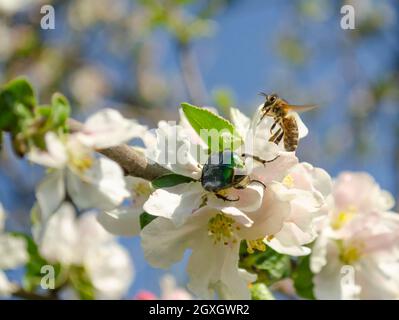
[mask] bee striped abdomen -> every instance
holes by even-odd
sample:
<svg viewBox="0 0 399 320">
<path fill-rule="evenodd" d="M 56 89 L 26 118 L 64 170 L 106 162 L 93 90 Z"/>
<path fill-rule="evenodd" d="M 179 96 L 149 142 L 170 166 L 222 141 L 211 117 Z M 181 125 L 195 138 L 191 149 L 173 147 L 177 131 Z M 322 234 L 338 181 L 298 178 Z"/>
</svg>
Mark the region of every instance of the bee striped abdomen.
<svg viewBox="0 0 399 320">
<path fill-rule="evenodd" d="M 282 119 L 282 124 L 284 132 L 284 147 L 286 151 L 295 151 L 298 145 L 299 136 L 297 123 L 294 117 L 292 116 L 288 116 Z"/>
</svg>

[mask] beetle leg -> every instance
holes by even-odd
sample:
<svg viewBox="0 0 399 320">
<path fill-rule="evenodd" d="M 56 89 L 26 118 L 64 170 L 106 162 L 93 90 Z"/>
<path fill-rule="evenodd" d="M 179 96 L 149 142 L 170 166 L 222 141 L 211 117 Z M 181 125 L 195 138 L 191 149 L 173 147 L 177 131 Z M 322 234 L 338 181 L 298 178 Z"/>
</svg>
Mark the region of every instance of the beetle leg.
<svg viewBox="0 0 399 320">
<path fill-rule="evenodd" d="M 257 183 L 261 184 L 264 188 L 264 189 L 268 188 L 266 186 L 262 181 L 254 179 L 255 180 L 250 180 L 250 183 L 249 184 L 253 183 Z"/>
<path fill-rule="evenodd" d="M 231 199 L 223 195 L 216 193 L 215 194 L 216 197 L 225 201 L 236 202 L 234 201 L 239 201 L 240 197 L 239 199 L 239 195 L 236 199 Z"/>
<path fill-rule="evenodd" d="M 249 157 L 256 161 L 257 161 L 263 164 L 264 166 L 266 163 L 270 163 L 274 161 L 278 158 L 279 158 L 279 155 L 274 158 L 270 160 L 265 160 L 257 156 L 244 153 L 243 152 L 242 157 Z"/>
</svg>

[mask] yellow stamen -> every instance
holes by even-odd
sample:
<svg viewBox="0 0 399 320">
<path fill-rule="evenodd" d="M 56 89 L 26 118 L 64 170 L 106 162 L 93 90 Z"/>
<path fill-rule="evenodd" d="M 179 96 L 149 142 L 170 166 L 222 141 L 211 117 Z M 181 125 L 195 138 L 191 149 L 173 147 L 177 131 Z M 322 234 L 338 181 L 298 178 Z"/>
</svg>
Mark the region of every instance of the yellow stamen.
<svg viewBox="0 0 399 320">
<path fill-rule="evenodd" d="M 357 246 L 349 246 L 347 247 L 342 249 L 341 252 L 340 257 L 342 262 L 350 265 L 357 261 L 358 261 L 361 256 L 361 249 Z"/>
<path fill-rule="evenodd" d="M 256 250 L 264 252 L 266 250 L 266 246 L 262 239 L 258 239 L 254 240 L 246 240 L 247 248 L 248 253 L 252 254 Z"/>
<path fill-rule="evenodd" d="M 286 175 L 282 182 L 287 188 L 293 188 L 294 186 L 294 177 L 293 179 L 292 175 L 288 174 L 287 177 Z"/>
<path fill-rule="evenodd" d="M 138 196 L 143 196 L 150 195 L 152 190 L 150 184 L 145 182 L 140 182 L 133 186 L 133 190 L 132 191 Z"/>
<path fill-rule="evenodd" d="M 87 155 L 81 154 L 77 155 L 73 154 L 75 155 L 70 156 L 70 161 L 71 165 L 77 169 L 78 171 L 83 172 L 92 167 L 93 163 L 93 158 Z"/>
<path fill-rule="evenodd" d="M 215 244 L 221 241 L 226 245 L 230 243 L 230 241 L 234 242 L 237 240 L 232 238 L 234 237 L 235 223 L 234 219 L 223 214 L 219 213 L 213 217 L 208 221 L 208 233 L 214 240 Z"/>
<path fill-rule="evenodd" d="M 336 216 L 332 221 L 331 223 L 331 227 L 336 230 L 341 228 L 347 223 L 352 220 L 354 216 L 356 213 L 356 208 L 352 206 L 347 209 L 347 210 L 339 212 Z"/>
</svg>

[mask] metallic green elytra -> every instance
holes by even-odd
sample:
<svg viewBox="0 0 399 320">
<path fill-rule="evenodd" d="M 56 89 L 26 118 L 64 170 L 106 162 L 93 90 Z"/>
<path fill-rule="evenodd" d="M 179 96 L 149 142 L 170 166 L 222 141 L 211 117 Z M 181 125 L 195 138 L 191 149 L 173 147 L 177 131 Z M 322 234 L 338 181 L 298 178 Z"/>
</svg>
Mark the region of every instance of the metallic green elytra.
<svg viewBox="0 0 399 320">
<path fill-rule="evenodd" d="M 227 188 L 241 186 L 248 176 L 243 172 L 244 164 L 243 160 L 239 156 L 239 155 L 229 150 L 226 150 L 221 152 L 210 155 L 206 164 L 203 165 L 201 180 L 202 187 L 207 191 L 216 193 Z"/>
</svg>

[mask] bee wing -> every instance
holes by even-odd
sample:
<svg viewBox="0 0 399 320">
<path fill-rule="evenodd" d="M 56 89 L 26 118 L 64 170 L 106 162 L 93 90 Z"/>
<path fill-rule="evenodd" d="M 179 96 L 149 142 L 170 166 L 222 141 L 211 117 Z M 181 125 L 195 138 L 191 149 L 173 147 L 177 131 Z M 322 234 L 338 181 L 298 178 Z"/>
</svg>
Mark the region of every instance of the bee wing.
<svg viewBox="0 0 399 320">
<path fill-rule="evenodd" d="M 305 112 L 313 109 L 319 106 L 313 104 L 303 105 L 295 105 L 285 104 L 287 105 L 283 106 L 289 110 L 297 112 Z"/>
</svg>

